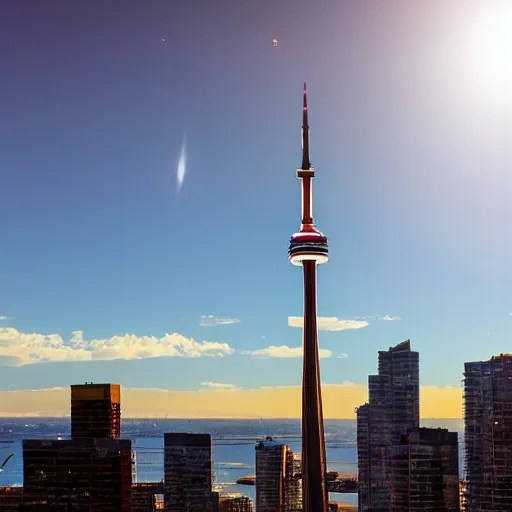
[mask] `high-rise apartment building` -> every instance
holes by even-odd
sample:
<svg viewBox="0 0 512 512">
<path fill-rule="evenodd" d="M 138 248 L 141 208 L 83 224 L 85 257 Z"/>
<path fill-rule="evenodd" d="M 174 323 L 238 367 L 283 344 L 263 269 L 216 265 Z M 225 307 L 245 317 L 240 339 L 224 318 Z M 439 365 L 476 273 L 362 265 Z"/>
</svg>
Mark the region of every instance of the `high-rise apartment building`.
<svg viewBox="0 0 512 512">
<path fill-rule="evenodd" d="M 210 434 L 174 433 L 164 433 L 164 494 L 165 510 L 171 512 L 190 512 L 194 511 L 205 512 L 208 508 L 212 493 L 212 450 Z"/>
<path fill-rule="evenodd" d="M 256 511 L 261 512 L 289 512 L 302 510 L 300 475 L 297 472 L 298 467 L 296 458 L 288 445 L 276 443 L 270 436 L 263 441 L 258 442 L 255 449 L 256 455 Z"/>
<path fill-rule="evenodd" d="M 357 409 L 358 462 L 359 508 L 360 512 L 389 512 L 389 506 L 391 471 L 390 458 L 392 445 L 399 443 L 401 435 L 410 429 L 419 427 L 419 353 L 411 351 L 410 340 L 407 340 L 386 351 L 378 351 L 378 374 L 368 376 L 369 402 Z"/>
<path fill-rule="evenodd" d="M 466 512 L 512 511 L 512 353 L 492 357 L 489 361 L 465 363 L 464 384 L 465 457 L 466 494 Z"/>
<path fill-rule="evenodd" d="M 71 435 L 72 439 L 86 438 L 103 438 L 116 439 L 120 438 L 121 424 L 120 391 L 120 385 L 116 384 L 100 384 L 86 383 L 83 385 L 71 385 Z"/>
<path fill-rule="evenodd" d="M 401 436 L 400 444 L 396 444 L 391 447 L 391 475 L 390 512 L 459 512 L 458 434 L 444 429 L 414 428 Z"/>
<path fill-rule="evenodd" d="M 112 439 L 76 439 L 74 440 L 23 440 L 23 451 L 24 504 L 37 510 L 72 512 L 108 512 L 112 511 L 131 512 L 131 441 Z"/>
</svg>

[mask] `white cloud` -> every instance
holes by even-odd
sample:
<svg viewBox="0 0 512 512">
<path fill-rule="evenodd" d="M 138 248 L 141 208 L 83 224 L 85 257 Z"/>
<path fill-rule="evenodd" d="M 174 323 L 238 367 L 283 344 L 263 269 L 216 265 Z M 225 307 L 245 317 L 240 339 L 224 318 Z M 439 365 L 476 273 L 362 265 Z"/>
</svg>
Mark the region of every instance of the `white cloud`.
<svg viewBox="0 0 512 512">
<path fill-rule="evenodd" d="M 390 321 L 401 320 L 401 318 L 397 316 L 391 316 L 387 314 L 383 316 L 381 315 L 362 316 L 353 318 L 356 320 L 363 320 L 382 321 Z"/>
<path fill-rule="evenodd" d="M 364 328 L 369 325 L 367 321 L 359 320 L 341 320 L 336 317 L 317 317 L 317 325 L 319 330 L 336 331 Z M 288 326 L 302 328 L 303 326 L 303 317 L 288 317 Z"/>
<path fill-rule="evenodd" d="M 346 359 L 348 358 L 348 354 L 344 353 L 342 353 L 336 357 L 339 359 Z"/>
<path fill-rule="evenodd" d="M 9 319 L 9 317 L 4 315 L 1 315 L 0 317 L 0 321 L 10 320 Z"/>
<path fill-rule="evenodd" d="M 22 333 L 13 328 L 0 328 L 0 358 L 5 358 L 6 363 L 12 366 L 20 366 L 45 362 L 109 360 L 118 359 L 140 359 L 158 357 L 182 357 L 195 358 L 203 356 L 218 357 L 232 354 L 235 350 L 226 343 L 206 341 L 199 342 L 176 333 L 166 335 L 160 338 L 152 336 L 138 336 L 129 334 L 102 339 L 96 339 L 88 340 L 84 339 L 82 331 L 74 331 L 69 341 L 65 342 L 59 334 L 52 334 Z"/>
<path fill-rule="evenodd" d="M 207 389 L 228 390 L 234 390 L 241 389 L 236 386 L 232 384 L 221 383 L 209 381 L 204 381 L 200 383 L 202 387 Z"/>
<path fill-rule="evenodd" d="M 241 322 L 240 320 L 235 318 L 220 318 L 213 315 L 200 315 L 200 325 L 204 327 L 211 326 L 227 325 Z"/>
<path fill-rule="evenodd" d="M 291 358 L 302 357 L 303 352 L 303 348 L 301 347 L 292 348 L 285 345 L 279 346 L 270 346 L 266 348 L 245 352 L 245 354 L 249 355 L 262 357 L 281 358 Z M 332 356 L 332 351 L 325 349 L 319 349 L 319 358 L 328 358 Z"/>
</svg>

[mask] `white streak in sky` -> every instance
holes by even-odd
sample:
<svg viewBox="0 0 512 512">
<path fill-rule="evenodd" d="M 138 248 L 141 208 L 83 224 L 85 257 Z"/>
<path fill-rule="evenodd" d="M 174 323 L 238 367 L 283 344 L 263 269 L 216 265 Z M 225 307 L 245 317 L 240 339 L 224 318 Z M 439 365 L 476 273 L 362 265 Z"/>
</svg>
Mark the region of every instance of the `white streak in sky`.
<svg viewBox="0 0 512 512">
<path fill-rule="evenodd" d="M 178 163 L 177 170 L 177 190 L 179 194 L 185 177 L 186 169 L 186 133 L 183 138 L 183 142 L 181 152 Z"/>
</svg>

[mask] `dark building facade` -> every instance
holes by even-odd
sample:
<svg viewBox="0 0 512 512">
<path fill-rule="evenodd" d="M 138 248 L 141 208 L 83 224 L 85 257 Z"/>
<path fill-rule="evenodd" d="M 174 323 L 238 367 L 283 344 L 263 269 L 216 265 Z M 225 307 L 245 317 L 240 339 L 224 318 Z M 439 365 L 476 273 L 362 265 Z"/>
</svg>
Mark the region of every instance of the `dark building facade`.
<svg viewBox="0 0 512 512">
<path fill-rule="evenodd" d="M 419 427 L 419 353 L 411 350 L 410 340 L 407 340 L 386 351 L 378 351 L 378 374 L 369 376 L 368 382 L 369 394 L 369 402 L 357 409 L 358 465 L 359 511 L 364 512 L 389 512 L 391 469 L 390 458 L 392 445 L 399 443 L 401 435 L 411 429 Z"/>
<path fill-rule="evenodd" d="M 15 487 L 7 486 L 5 487 L 0 487 L 0 512 L 14 512 L 20 510 L 22 502 L 23 496 L 23 487 Z"/>
<path fill-rule="evenodd" d="M 512 354 L 503 354 L 492 358 L 488 361 L 465 363 L 464 383 L 465 459 L 466 495 L 466 510 L 469 512 L 512 511 Z"/>
<path fill-rule="evenodd" d="M 114 510 L 121 512 L 131 512 L 131 440 L 94 439 L 78 439 L 74 440 L 23 440 L 24 506 L 26 510 L 40 510 L 74 512 L 108 512 Z"/>
<path fill-rule="evenodd" d="M 297 472 L 300 468 L 289 446 L 274 442 L 271 437 L 267 437 L 265 441 L 258 442 L 255 449 L 256 471 L 256 511 L 261 512 L 289 512 L 302 510 L 301 481 L 300 476 Z"/>
<path fill-rule="evenodd" d="M 163 482 L 146 482 L 142 483 L 132 483 L 132 495 L 131 502 L 132 500 L 131 511 L 134 512 L 156 512 L 159 510 L 163 510 L 164 505 L 163 504 L 164 487 Z"/>
<path fill-rule="evenodd" d="M 243 496 L 232 496 L 229 495 L 225 496 L 220 496 L 219 499 L 218 512 L 253 512 L 252 502 L 249 497 Z"/>
<path fill-rule="evenodd" d="M 120 437 L 121 427 L 120 384 L 99 384 L 87 383 L 83 385 L 71 385 L 71 435 L 72 439 L 86 438 L 100 438 L 117 439 Z"/>
<path fill-rule="evenodd" d="M 409 431 L 401 436 L 400 444 L 391 446 L 391 475 L 390 512 L 459 512 L 460 508 L 459 497 L 458 434 L 444 429 L 416 428 Z"/>
<path fill-rule="evenodd" d="M 357 425 L 357 441 L 358 463 L 358 492 L 359 510 L 364 511 L 369 511 L 370 489 L 370 417 L 369 404 L 367 403 L 356 409 Z"/>
<path fill-rule="evenodd" d="M 212 506 L 212 480 L 213 476 L 212 461 L 211 436 L 207 434 L 177 433 L 164 433 L 164 493 L 165 511 L 184 512 L 194 511 L 203 512 Z"/>
</svg>

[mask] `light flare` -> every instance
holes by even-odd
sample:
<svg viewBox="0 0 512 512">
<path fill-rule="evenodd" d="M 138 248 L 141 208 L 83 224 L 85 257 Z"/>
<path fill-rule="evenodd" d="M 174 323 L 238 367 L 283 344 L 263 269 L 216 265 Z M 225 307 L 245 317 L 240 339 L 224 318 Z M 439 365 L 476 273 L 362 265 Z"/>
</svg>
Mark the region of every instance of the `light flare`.
<svg viewBox="0 0 512 512">
<path fill-rule="evenodd" d="M 183 184 L 186 172 L 186 133 L 183 139 L 182 147 L 178 163 L 177 170 L 177 189 L 178 193 L 179 193 Z"/>
<path fill-rule="evenodd" d="M 480 10 L 473 9 L 474 17 L 473 24 L 468 43 L 468 56 L 474 71 L 474 76 L 479 78 L 488 89 L 487 93 L 501 98 L 509 95 L 512 84 L 512 67 L 510 63 L 510 57 L 512 50 L 512 4 L 507 0 L 482 5 Z"/>
</svg>

